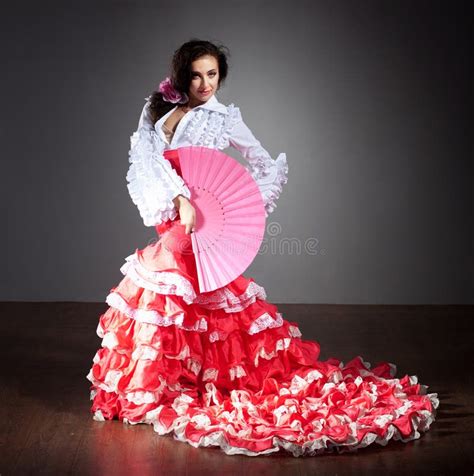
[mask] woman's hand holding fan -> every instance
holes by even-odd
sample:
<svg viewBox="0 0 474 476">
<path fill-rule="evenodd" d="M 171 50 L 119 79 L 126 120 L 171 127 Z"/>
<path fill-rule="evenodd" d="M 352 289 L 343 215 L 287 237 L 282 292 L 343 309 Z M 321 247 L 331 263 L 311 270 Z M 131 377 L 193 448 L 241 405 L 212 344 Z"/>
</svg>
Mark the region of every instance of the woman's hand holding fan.
<svg viewBox="0 0 474 476">
<path fill-rule="evenodd" d="M 188 234 L 195 231 L 196 212 L 194 207 L 190 201 L 185 197 L 179 194 L 173 201 L 179 212 L 180 218 L 180 223 L 185 226 L 185 233 Z"/>
</svg>

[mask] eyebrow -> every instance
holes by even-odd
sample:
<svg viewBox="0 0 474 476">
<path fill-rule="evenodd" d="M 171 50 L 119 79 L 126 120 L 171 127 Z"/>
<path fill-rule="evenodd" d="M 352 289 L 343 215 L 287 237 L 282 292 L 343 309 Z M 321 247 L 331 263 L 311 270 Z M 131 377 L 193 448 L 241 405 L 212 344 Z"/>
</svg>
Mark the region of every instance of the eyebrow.
<svg viewBox="0 0 474 476">
<path fill-rule="evenodd" d="M 192 71 L 192 74 L 201 74 L 197 71 Z M 209 70 L 208 73 L 216 70 L 216 68 L 213 68 Z"/>
</svg>

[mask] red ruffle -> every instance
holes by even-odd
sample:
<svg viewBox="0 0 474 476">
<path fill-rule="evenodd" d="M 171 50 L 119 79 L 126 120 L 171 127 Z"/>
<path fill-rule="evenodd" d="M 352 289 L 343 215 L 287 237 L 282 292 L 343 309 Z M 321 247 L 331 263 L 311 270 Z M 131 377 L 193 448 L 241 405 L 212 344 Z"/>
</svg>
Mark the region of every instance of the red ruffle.
<svg viewBox="0 0 474 476">
<path fill-rule="evenodd" d="M 107 301 L 111 306 L 100 316 L 97 332 L 102 339 L 102 347 L 97 351 L 87 378 L 91 381 L 92 412 L 97 420 L 119 419 L 131 424 L 150 423 L 159 434 L 173 433 L 176 439 L 197 446 L 218 446 L 228 454 L 264 454 L 284 449 L 296 456 L 317 454 L 327 451 L 352 451 L 373 443 L 384 445 L 391 439 L 407 441 L 420 437 L 420 431 L 427 431 L 434 420 L 439 401 L 436 393 L 426 394 L 426 386 L 418 384 L 416 376 L 395 377 L 395 365 L 383 362 L 373 368 L 359 356 L 345 364 L 334 358 L 320 362 L 318 343 L 302 339 L 297 324 L 283 319 L 276 306 L 264 300 L 264 290 L 251 279 L 241 276 L 221 290 L 199 295 L 193 257 L 185 252 L 190 241 L 177 219 L 158 227 L 161 236 L 159 241 L 139 250 L 123 270 L 126 275 L 117 286 L 111 289 Z"/>
</svg>

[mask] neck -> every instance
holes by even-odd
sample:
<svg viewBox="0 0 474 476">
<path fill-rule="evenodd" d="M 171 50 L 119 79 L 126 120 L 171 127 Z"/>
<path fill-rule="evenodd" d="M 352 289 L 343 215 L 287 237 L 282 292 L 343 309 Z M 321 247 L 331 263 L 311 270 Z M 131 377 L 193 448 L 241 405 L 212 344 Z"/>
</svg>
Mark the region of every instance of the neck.
<svg viewBox="0 0 474 476">
<path fill-rule="evenodd" d="M 203 101 L 198 101 L 190 99 L 185 105 L 185 107 L 191 109 L 204 103 Z"/>
<path fill-rule="evenodd" d="M 190 98 L 186 104 L 185 103 L 184 107 L 191 109 L 195 107 L 206 103 L 208 101 L 200 101 L 194 98 Z"/>
</svg>

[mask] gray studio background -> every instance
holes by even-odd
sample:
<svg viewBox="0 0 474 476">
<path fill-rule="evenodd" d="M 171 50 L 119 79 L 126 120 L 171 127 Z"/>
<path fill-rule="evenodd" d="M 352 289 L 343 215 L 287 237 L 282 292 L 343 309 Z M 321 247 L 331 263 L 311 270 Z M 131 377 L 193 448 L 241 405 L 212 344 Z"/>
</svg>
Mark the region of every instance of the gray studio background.
<svg viewBox="0 0 474 476">
<path fill-rule="evenodd" d="M 473 303 L 472 145 L 468 139 L 467 109 L 472 103 L 468 59 L 467 18 L 460 3 L 448 8 L 432 2 L 202 1 L 193 3 L 175 0 L 171 2 L 150 1 L 18 3 L 7 7 L 2 16 L 2 202 L 5 212 L 2 237 L 3 276 L 0 299 L 35 301 L 102 301 L 122 277 L 119 269 L 126 257 L 155 238 L 154 228 L 145 228 L 125 185 L 130 134 L 135 130 L 144 99 L 167 74 L 171 54 L 181 43 L 195 37 L 223 42 L 231 49 L 230 72 L 225 86 L 216 95 L 221 102 L 238 104 L 248 125 L 275 159 L 279 152 L 287 152 L 290 175 L 274 213 L 268 219 L 266 251 L 259 254 L 245 274 L 264 286 L 272 302 L 408 304 Z"/>
</svg>

